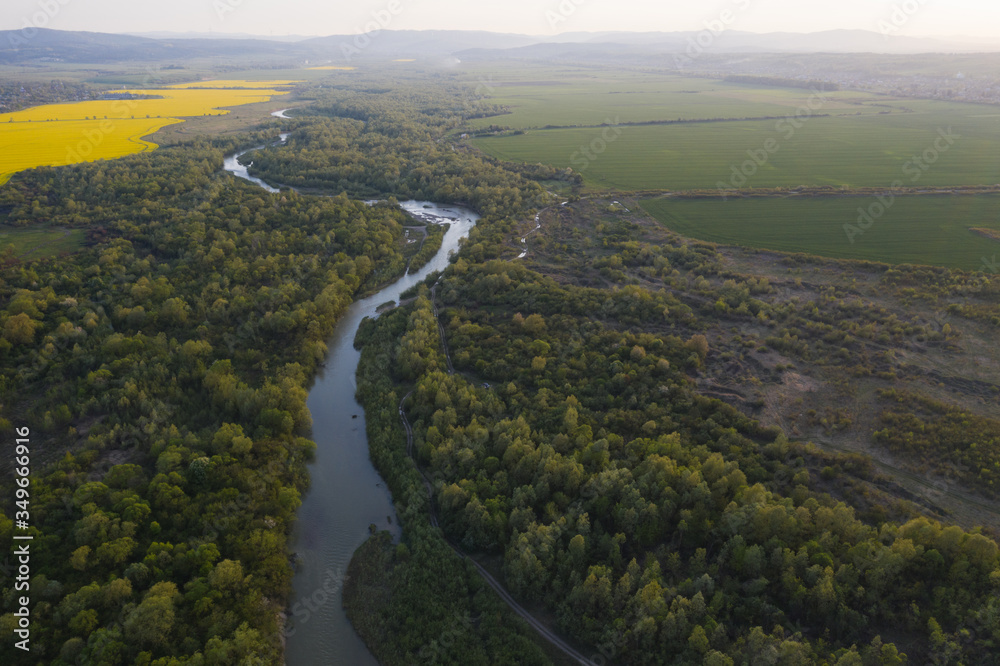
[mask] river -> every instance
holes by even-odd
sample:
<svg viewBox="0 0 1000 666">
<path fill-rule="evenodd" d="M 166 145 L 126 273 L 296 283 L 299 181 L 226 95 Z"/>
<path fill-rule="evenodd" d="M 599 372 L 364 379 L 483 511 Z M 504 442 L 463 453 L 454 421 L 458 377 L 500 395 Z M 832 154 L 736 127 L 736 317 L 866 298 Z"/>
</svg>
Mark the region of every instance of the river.
<svg viewBox="0 0 1000 666">
<path fill-rule="evenodd" d="M 286 646 L 287 666 L 378 666 L 376 661 L 350 624 L 342 606 L 342 581 L 352 554 L 368 537 L 370 523 L 399 536 L 399 528 L 390 493 L 370 461 L 363 408 L 355 400 L 357 368 L 360 356 L 353 343 L 363 318 L 376 316 L 377 307 L 389 301 L 398 302 L 401 293 L 425 279 L 431 272 L 446 269 L 450 256 L 475 225 L 479 216 L 467 208 L 408 200 L 399 205 L 420 221 L 449 224 L 439 251 L 418 273 L 407 275 L 373 295 L 354 303 L 339 322 L 328 344 L 329 354 L 310 392 L 307 404 L 313 419 L 312 438 L 317 444 L 316 459 L 309 469 L 312 487 L 304 497 L 292 542 L 299 563 L 294 577 L 290 624 Z M 226 170 L 272 191 L 278 191 L 248 174 L 236 159 L 248 150 L 226 159 Z"/>
<path fill-rule="evenodd" d="M 398 534 L 398 525 L 389 491 L 370 461 L 363 408 L 355 400 L 357 368 L 360 356 L 353 343 L 362 318 L 375 316 L 378 306 L 389 301 L 398 301 L 401 294 L 433 272 L 448 266 L 449 253 L 458 249 L 460 239 L 466 237 L 478 218 L 473 212 L 456 207 L 409 201 L 400 206 L 424 219 L 450 223 L 439 252 L 423 269 L 352 305 L 338 325 L 329 343 L 329 356 L 311 391 L 307 403 L 313 418 L 313 439 L 317 445 L 316 460 L 309 470 L 312 486 L 300 509 L 293 546 L 301 563 L 294 580 L 291 635 L 287 640 L 286 663 L 290 666 L 343 664 L 353 666 L 378 664 L 348 621 L 341 602 L 341 580 L 353 553 L 368 536 L 370 523 Z M 306 622 L 307 601 L 321 601 L 326 590 L 335 592 Z"/>
<path fill-rule="evenodd" d="M 263 149 L 266 145 L 260 145 L 229 156 L 224 159 L 224 170 L 229 172 L 238 177 L 254 183 L 271 193 L 278 193 L 280 190 L 269 185 L 264 181 L 249 174 L 248 169 L 252 164 L 245 166 L 239 162 L 239 158 L 250 152 Z M 279 136 L 280 141 L 273 145 L 283 145 L 287 140 L 290 133 L 281 133 Z"/>
</svg>

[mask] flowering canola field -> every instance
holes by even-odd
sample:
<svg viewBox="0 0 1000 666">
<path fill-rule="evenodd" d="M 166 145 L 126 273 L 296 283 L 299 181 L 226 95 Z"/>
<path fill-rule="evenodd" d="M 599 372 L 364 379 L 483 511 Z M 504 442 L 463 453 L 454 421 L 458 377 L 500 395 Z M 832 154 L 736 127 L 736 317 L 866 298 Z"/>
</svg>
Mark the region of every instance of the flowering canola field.
<svg viewBox="0 0 1000 666">
<path fill-rule="evenodd" d="M 39 166 L 58 166 L 102 159 L 111 159 L 157 148 L 156 144 L 142 139 L 169 125 L 182 122 L 184 118 L 228 114 L 229 110 L 223 108 L 268 101 L 289 91 L 275 88 L 295 83 L 291 81 L 207 81 L 155 89 L 137 89 L 113 91 L 113 95 L 147 97 L 151 99 L 111 99 L 46 105 L 0 115 L 0 186 L 18 171 Z"/>
<path fill-rule="evenodd" d="M 299 82 L 292 80 L 278 80 L 258 81 L 236 80 L 210 80 L 169 85 L 164 87 L 172 89 L 205 88 L 234 88 L 265 89 L 292 85 Z"/>
</svg>

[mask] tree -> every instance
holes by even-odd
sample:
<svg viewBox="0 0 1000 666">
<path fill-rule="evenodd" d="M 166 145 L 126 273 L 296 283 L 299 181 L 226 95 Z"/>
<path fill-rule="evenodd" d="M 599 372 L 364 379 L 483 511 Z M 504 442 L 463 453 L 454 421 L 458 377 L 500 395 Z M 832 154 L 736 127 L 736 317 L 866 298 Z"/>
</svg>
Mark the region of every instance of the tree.
<svg viewBox="0 0 1000 666">
<path fill-rule="evenodd" d="M 176 584 L 167 582 L 154 585 L 146 595 L 143 600 L 127 617 L 124 622 L 124 631 L 126 637 L 144 647 L 155 647 L 163 645 L 168 641 L 175 621 L 174 596 L 178 594 Z"/>
<path fill-rule="evenodd" d="M 695 334 L 690 338 L 686 344 L 686 347 L 697 354 L 701 360 L 705 359 L 709 350 L 709 345 L 706 337 L 701 334 Z"/>
<path fill-rule="evenodd" d="M 36 329 L 40 326 L 40 323 L 34 320 L 25 313 L 22 312 L 9 318 L 4 322 L 3 338 L 12 344 L 28 344 L 33 341 Z"/>
</svg>

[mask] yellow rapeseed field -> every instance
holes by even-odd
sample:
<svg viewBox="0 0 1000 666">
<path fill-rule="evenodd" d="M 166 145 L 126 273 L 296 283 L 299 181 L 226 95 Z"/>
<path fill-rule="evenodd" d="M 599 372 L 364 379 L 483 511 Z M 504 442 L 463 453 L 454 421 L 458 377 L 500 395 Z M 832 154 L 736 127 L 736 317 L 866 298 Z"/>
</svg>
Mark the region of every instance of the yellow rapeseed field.
<svg viewBox="0 0 1000 666">
<path fill-rule="evenodd" d="M 140 96 L 155 96 L 159 99 L 114 99 L 73 103 L 51 104 L 0 115 L 0 123 L 28 121 L 77 120 L 113 118 L 168 117 L 191 117 L 211 115 L 223 115 L 230 112 L 220 108 L 267 101 L 286 92 L 272 89 L 257 90 L 245 89 L 134 89 L 114 91 L 116 95 L 130 94 Z"/>
<path fill-rule="evenodd" d="M 71 164 L 100 159 L 109 159 L 156 148 L 156 144 L 141 139 L 168 125 L 184 121 L 177 119 L 143 119 L 133 119 L 58 121 L 43 123 L 9 123 L 0 125 L 0 184 L 6 183 L 13 174 L 22 170 L 44 165 L 51 166 Z"/>
<path fill-rule="evenodd" d="M 250 81 L 244 80 L 211 80 L 209 81 L 191 82 L 171 85 L 165 87 L 173 89 L 208 88 L 255 88 L 260 89 L 273 88 L 294 85 L 300 81 L 288 80 Z"/>
<path fill-rule="evenodd" d="M 294 83 L 290 81 L 250 82 L 245 81 L 212 81 L 186 84 L 187 88 L 140 89 L 113 91 L 112 95 L 156 96 L 156 99 L 112 99 L 74 103 L 51 104 L 0 115 L 0 186 L 16 172 L 38 166 L 56 166 L 103 159 L 111 159 L 156 148 L 156 144 L 143 139 L 167 125 L 183 122 L 183 118 L 230 113 L 224 108 L 266 101 L 288 92 L 271 88 L 255 89 L 259 85 L 279 86 Z"/>
</svg>

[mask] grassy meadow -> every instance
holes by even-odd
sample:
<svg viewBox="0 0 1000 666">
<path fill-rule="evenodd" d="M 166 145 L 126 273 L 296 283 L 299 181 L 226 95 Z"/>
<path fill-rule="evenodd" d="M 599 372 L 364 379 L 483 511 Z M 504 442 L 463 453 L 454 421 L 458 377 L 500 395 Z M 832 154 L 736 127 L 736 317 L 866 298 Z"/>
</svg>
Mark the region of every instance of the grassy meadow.
<svg viewBox="0 0 1000 666">
<path fill-rule="evenodd" d="M 41 228 L 19 229 L 0 226 L 0 250 L 5 250 L 9 247 L 13 246 L 13 256 L 23 260 L 37 259 L 47 257 L 57 256 L 63 252 L 72 252 L 82 247 L 85 237 L 85 229 L 63 229 Z"/>
<path fill-rule="evenodd" d="M 1000 251 L 1000 242 L 977 232 L 972 228 L 1000 230 L 1000 195 L 925 195 L 897 197 L 881 216 L 875 197 L 830 197 L 706 199 L 657 198 L 641 201 L 642 208 L 672 230 L 689 237 L 720 243 L 791 252 L 801 252 L 837 258 L 944 266 L 975 271 L 991 264 Z M 877 213 L 870 221 L 863 218 L 859 208 Z"/>
</svg>

